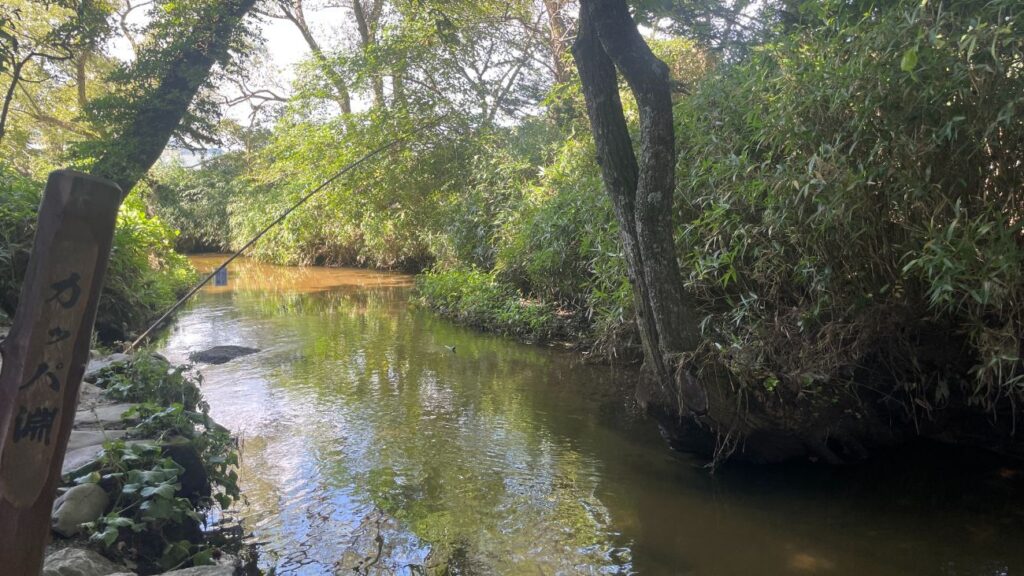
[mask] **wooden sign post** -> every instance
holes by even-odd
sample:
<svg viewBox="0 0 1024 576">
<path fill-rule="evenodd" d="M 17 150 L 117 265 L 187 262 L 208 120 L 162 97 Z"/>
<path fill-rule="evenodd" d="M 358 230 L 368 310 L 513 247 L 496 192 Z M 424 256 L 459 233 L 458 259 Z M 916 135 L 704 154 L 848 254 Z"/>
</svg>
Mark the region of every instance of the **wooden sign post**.
<svg viewBox="0 0 1024 576">
<path fill-rule="evenodd" d="M 115 224 L 122 193 L 116 183 L 74 171 L 54 171 L 49 177 L 40 207 L 34 244 L 11 331 L 2 346 L 3 364 L 0 374 L 0 573 L 22 576 L 34 576 L 40 572 L 43 551 L 49 538 L 51 508 L 77 406 L 79 388 L 89 357 L 89 347 L 100 294 L 108 263 Z"/>
</svg>

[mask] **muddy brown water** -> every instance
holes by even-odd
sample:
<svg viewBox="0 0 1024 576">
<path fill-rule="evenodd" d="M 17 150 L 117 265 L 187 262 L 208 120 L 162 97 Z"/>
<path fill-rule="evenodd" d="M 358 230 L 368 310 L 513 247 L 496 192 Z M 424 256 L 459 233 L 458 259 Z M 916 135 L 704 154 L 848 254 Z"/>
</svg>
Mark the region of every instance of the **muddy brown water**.
<svg viewBox="0 0 1024 576">
<path fill-rule="evenodd" d="M 206 288 L 178 318 L 162 348 L 172 360 L 184 362 L 190 352 L 227 344 L 257 347 L 262 351 L 219 366 L 203 366 L 204 391 L 216 419 L 239 434 L 243 442 L 240 482 L 248 501 L 235 512 L 261 552 L 262 563 L 282 574 L 346 574 L 340 561 L 364 517 L 379 507 L 397 520 L 396 545 L 376 567 L 412 574 L 433 547 L 462 555 L 478 572 L 495 574 L 792 575 L 1003 575 L 1024 573 L 1024 502 L 1020 471 L 1013 465 L 930 446 L 881 457 L 874 465 L 840 470 L 813 466 L 727 467 L 710 476 L 700 461 L 669 451 L 652 422 L 631 403 L 632 370 L 582 364 L 573 353 L 523 344 L 457 326 L 409 304 L 413 281 L 407 276 L 358 270 L 274 267 L 243 260 L 231 266 L 227 285 Z M 221 259 L 204 255 L 193 260 L 199 269 L 210 270 Z"/>
</svg>

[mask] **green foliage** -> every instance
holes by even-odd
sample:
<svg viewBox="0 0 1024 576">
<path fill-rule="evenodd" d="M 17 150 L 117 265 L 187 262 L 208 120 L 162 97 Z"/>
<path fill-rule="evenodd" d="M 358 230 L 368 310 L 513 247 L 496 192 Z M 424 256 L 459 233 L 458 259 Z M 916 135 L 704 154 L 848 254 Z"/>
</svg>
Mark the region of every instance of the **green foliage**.
<svg viewBox="0 0 1024 576">
<path fill-rule="evenodd" d="M 133 193 L 126 200 L 119 213 L 109 267 L 97 319 L 97 330 L 102 340 L 123 338 L 132 332 L 144 328 L 146 323 L 156 318 L 196 281 L 195 272 L 185 257 L 174 251 L 175 232 L 162 223 L 159 218 L 147 216 L 138 195 Z"/>
<path fill-rule="evenodd" d="M 214 422 L 208 415 L 206 402 L 200 399 L 199 406 L 203 411 L 197 412 L 186 409 L 182 404 L 176 402 L 169 405 L 158 404 L 151 398 L 123 414 L 126 421 L 139 421 L 131 429 L 132 435 L 163 440 L 184 438 L 193 446 L 204 468 L 207 478 L 214 490 L 211 497 L 225 510 L 240 498 L 237 473 L 234 469 L 238 464 L 235 440 L 227 429 Z M 205 500 L 198 500 L 201 507 L 208 507 L 212 502 Z M 174 371 L 185 370 L 183 366 L 177 366 Z M 186 381 L 188 386 L 196 386 L 195 382 Z M 191 500 L 196 500 L 193 494 Z"/>
<path fill-rule="evenodd" d="M 203 402 L 200 390 L 201 376 L 186 366 L 173 367 L 163 358 L 149 354 L 138 354 L 123 362 L 117 362 L 101 370 L 96 376 L 95 384 L 104 389 L 107 396 L 118 401 L 135 402 L 151 402 L 161 405 L 179 404 L 186 410 L 208 412 L 208 406 Z"/>
<path fill-rule="evenodd" d="M 709 311 L 704 325 L 722 360 L 742 382 L 843 382 L 860 366 L 868 366 L 903 386 L 918 407 L 942 406 L 951 397 L 947 380 L 970 370 L 974 377 L 953 392 L 990 409 L 1021 393 L 1022 291 L 1021 205 L 1024 122 L 1018 114 L 1024 95 L 1020 64 L 1024 50 L 1024 16 L 1019 2 L 1001 0 L 985 3 L 962 0 L 942 3 L 897 2 L 861 15 L 823 3 L 820 24 L 804 27 L 760 49 L 744 64 L 721 68 L 677 109 L 681 154 L 677 202 L 687 220 L 676 234 L 690 290 Z"/>
<path fill-rule="evenodd" d="M 39 204 L 41 185 L 15 172 L 4 165 L 0 163 L 0 309 L 12 317 L 20 294 L 21 279 L 24 275 L 32 245 L 36 214 Z"/>
<path fill-rule="evenodd" d="M 231 55 L 247 51 L 254 36 L 249 26 L 241 22 L 255 0 L 160 0 L 153 3 L 135 59 L 129 63 L 119 63 L 107 76 L 107 90 L 87 104 L 83 113 L 98 130 L 99 136 L 78 140 L 73 152 L 76 165 L 116 182 L 125 190 L 132 189 L 156 161 L 172 137 L 187 143 L 215 143 L 215 132 L 221 111 L 212 88 L 211 69 L 215 64 L 231 70 Z"/>
<path fill-rule="evenodd" d="M 444 207 L 441 227 L 432 238 L 436 261 L 433 272 L 420 278 L 420 297 L 427 305 L 463 322 L 537 341 L 560 337 L 602 347 L 602 353 L 612 355 L 632 340 L 630 324 L 632 297 L 621 257 L 617 223 L 602 188 L 590 139 L 564 135 L 542 119 L 535 119 L 507 132 L 501 145 L 489 144 L 473 162 L 469 187 Z M 521 302 L 537 303 L 525 309 Z M 521 317 L 526 310 L 531 310 L 529 318 Z"/>
<path fill-rule="evenodd" d="M 439 312 L 461 323 L 486 328 L 500 333 L 541 340 L 547 340 L 558 336 L 562 333 L 558 311 L 541 300 L 528 300 L 515 288 L 496 279 L 494 274 L 471 269 L 453 269 L 441 272 L 428 271 L 418 277 L 417 286 L 423 301 Z"/>
<path fill-rule="evenodd" d="M 174 302 L 194 281 L 194 272 L 186 259 L 173 251 L 174 233 L 158 219 L 147 217 L 137 196 L 131 195 L 119 212 L 109 267 L 95 327 L 101 339 L 107 341 L 123 338 L 130 332 L 141 328 Z M 0 309 L 13 316 L 32 245 L 37 212 L 44 184 L 0 166 Z"/>
<path fill-rule="evenodd" d="M 160 447 L 154 444 L 126 444 L 123 440 L 106 443 L 99 470 L 77 480 L 78 483 L 95 481 L 112 486 L 117 495 L 111 512 L 86 526 L 90 534 L 90 540 L 112 557 L 130 556 L 145 569 L 152 566 L 167 570 L 182 566 L 191 560 L 197 564 L 209 563 L 207 554 L 204 562 L 201 547 L 191 541 L 203 518 L 187 497 L 177 496 L 181 488 L 180 477 L 185 470 L 172 459 L 162 455 Z"/>
<path fill-rule="evenodd" d="M 97 381 L 108 397 L 141 403 L 124 414 L 131 436 L 147 438 L 140 442 L 111 441 L 106 444 L 100 460 L 89 473 L 77 479 L 77 483 L 96 482 L 116 496 L 110 513 L 87 526 L 93 542 L 109 556 L 131 558 L 145 572 L 169 570 L 180 566 L 209 564 L 214 550 L 202 542 L 199 526 L 205 521 L 205 512 L 215 504 L 226 510 L 240 498 L 236 468 L 238 464 L 236 444 L 229 431 L 211 420 L 206 412 L 208 408 L 199 391 L 199 379 L 185 366 L 171 367 L 167 361 L 147 353 L 139 353 L 127 361 L 115 363 L 99 373 Z M 174 459 L 179 450 L 169 450 L 171 445 L 188 447 L 202 465 L 203 476 L 213 490 L 207 491 L 194 485 L 189 493 L 182 487 L 189 467 L 195 462 Z"/>
<path fill-rule="evenodd" d="M 234 196 L 246 193 L 244 175 L 246 169 L 245 160 L 240 154 L 229 153 L 207 162 L 202 169 L 189 169 L 178 163 L 161 164 L 156 167 L 147 182 L 147 202 L 167 225 L 180 232 L 175 241 L 176 247 L 186 252 L 205 251 L 226 251 L 230 245 L 230 231 L 228 217 L 228 202 Z"/>
</svg>

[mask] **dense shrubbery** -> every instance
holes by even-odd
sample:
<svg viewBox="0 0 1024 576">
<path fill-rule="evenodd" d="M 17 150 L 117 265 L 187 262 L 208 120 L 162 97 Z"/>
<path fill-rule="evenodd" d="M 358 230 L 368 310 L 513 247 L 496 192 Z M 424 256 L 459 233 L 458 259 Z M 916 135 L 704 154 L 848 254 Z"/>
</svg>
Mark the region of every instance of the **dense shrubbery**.
<svg viewBox="0 0 1024 576">
<path fill-rule="evenodd" d="M 206 170 L 197 170 L 188 168 L 178 162 L 168 162 L 157 166 L 144 184 L 148 203 L 167 225 L 181 232 L 176 239 L 176 247 L 187 252 L 218 251 L 226 250 L 231 242 L 228 218 L 228 202 L 232 197 L 245 192 L 244 169 L 244 156 L 240 154 L 227 154 L 208 161 Z"/>
<path fill-rule="evenodd" d="M 202 397 L 198 384 L 198 375 L 189 371 L 187 366 L 170 367 L 163 359 L 147 354 L 139 354 L 124 362 L 118 362 L 104 369 L 96 376 L 95 383 L 105 390 L 106 396 L 118 401 L 135 402 L 150 402 L 163 406 L 179 404 L 187 411 L 201 410 L 205 412 L 208 408 L 202 401 Z"/>
<path fill-rule="evenodd" d="M 1004 398 L 1019 399 L 1024 381 L 1020 359 L 1024 323 L 1020 303 L 1024 296 L 1021 209 L 1024 204 L 1024 122 L 1019 112 L 1024 99 L 1024 16 L 1020 2 L 1001 0 L 984 4 L 968 1 L 933 3 L 901 2 L 883 11 L 836 18 L 822 13 L 824 24 L 803 29 L 759 49 L 746 63 L 720 69 L 677 107 L 681 154 L 677 203 L 687 217 L 677 236 L 688 287 L 710 314 L 704 326 L 720 358 L 740 382 L 792 383 L 847 381 L 864 368 L 901 383 L 913 409 L 932 410 L 962 392 L 968 402 L 991 408 Z"/>
<path fill-rule="evenodd" d="M 173 250 L 174 232 L 157 219 L 146 216 L 138 196 L 129 195 L 119 214 L 104 292 L 101 298 L 96 326 L 102 340 L 121 339 L 133 330 L 137 330 L 171 304 L 193 281 L 194 272 L 185 258 Z M 44 184 L 22 176 L 0 166 L 0 307 L 8 314 L 13 315 L 32 244 L 37 209 Z"/>
<path fill-rule="evenodd" d="M 0 163 L 0 308 L 8 315 L 13 317 L 16 302 L 20 296 L 21 280 L 25 270 L 32 244 L 36 213 L 40 198 L 41 184 L 21 176 Z"/>
<path fill-rule="evenodd" d="M 566 335 L 566 324 L 560 321 L 557 310 L 544 301 L 526 299 L 521 292 L 509 284 L 498 280 L 495 273 L 476 270 L 455 268 L 442 272 L 426 272 L 419 277 L 417 285 L 421 296 L 431 307 L 461 323 L 528 339 L 550 339 Z"/>
<path fill-rule="evenodd" d="M 739 382 L 770 390 L 872 378 L 896 384 L 910 406 L 928 411 L 956 400 L 990 408 L 1022 391 L 1022 185 L 1024 76 L 1021 72 L 1024 17 L 1017 1 L 898 2 L 868 9 L 849 4 L 812 3 L 767 42 L 742 50 L 743 58 L 717 64 L 682 40 L 655 45 L 687 92 L 677 95 L 676 113 L 679 148 L 676 240 L 688 291 L 704 314 L 705 360 L 722 366 Z M 558 86 L 559 122 L 539 116 L 509 127 L 459 133 L 458 122 L 374 165 L 310 203 L 256 249 L 259 257 L 286 263 L 349 264 L 431 270 L 419 283 L 424 302 L 462 321 L 538 340 L 563 336 L 587 342 L 607 354 L 635 346 L 631 294 L 620 252 L 616 223 L 601 185 L 578 93 L 571 84 Z M 249 192 L 229 201 L 231 242 L 235 247 L 300 194 L 367 149 L 416 124 L 410 119 L 385 119 L 370 113 L 326 121 L 294 105 L 259 155 Z"/>
</svg>

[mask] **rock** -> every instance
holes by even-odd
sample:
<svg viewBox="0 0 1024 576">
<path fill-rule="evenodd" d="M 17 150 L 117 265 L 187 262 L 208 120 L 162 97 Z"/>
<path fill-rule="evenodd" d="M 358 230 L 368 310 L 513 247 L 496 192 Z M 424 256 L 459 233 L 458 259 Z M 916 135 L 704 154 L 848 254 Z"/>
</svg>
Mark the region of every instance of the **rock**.
<svg viewBox="0 0 1024 576">
<path fill-rule="evenodd" d="M 185 470 L 180 476 L 179 480 L 181 487 L 178 495 L 192 499 L 202 496 L 211 496 L 211 487 L 202 457 L 194 444 L 186 438 L 180 436 L 171 439 L 161 445 L 164 455 L 171 458 Z"/>
<path fill-rule="evenodd" d="M 96 484 L 83 484 L 71 488 L 54 501 L 51 519 L 51 526 L 54 532 L 68 538 L 72 537 L 81 532 L 81 524 L 94 521 L 104 514 L 109 504 L 109 497 L 103 489 Z"/>
<path fill-rule="evenodd" d="M 103 396 L 103 390 L 94 384 L 87 382 L 82 382 L 79 391 L 79 409 L 91 408 L 102 403 L 106 400 Z"/>
<path fill-rule="evenodd" d="M 402 527 L 399 521 L 379 509 L 375 509 L 364 517 L 358 527 L 354 530 L 352 540 L 335 566 L 335 574 L 359 574 L 367 576 L 390 576 L 407 573 L 410 568 L 422 570 L 429 553 L 429 547 L 410 532 Z"/>
<path fill-rule="evenodd" d="M 93 462 L 99 458 L 103 450 L 103 444 L 94 444 L 96 445 L 85 446 L 72 451 L 68 451 L 65 456 L 61 472 L 62 476 L 68 476 L 85 466 Z M 152 444 L 152 440 L 130 440 L 125 443 L 128 445 L 143 443 Z"/>
<path fill-rule="evenodd" d="M 127 361 L 131 358 L 128 354 L 117 353 L 101 358 L 90 360 L 87 366 L 83 379 L 88 382 L 93 382 L 96 378 L 98 372 L 114 363 Z"/>
<path fill-rule="evenodd" d="M 117 404 L 95 406 L 88 409 L 80 410 L 76 412 L 75 421 L 75 428 L 84 429 L 96 429 L 107 428 L 118 429 L 123 428 L 122 417 L 123 413 L 137 405 L 129 403 L 121 403 Z"/>
<path fill-rule="evenodd" d="M 73 450 L 69 450 L 65 455 L 61 470 L 62 476 L 70 475 L 75 471 L 89 464 L 94 461 L 99 457 L 103 450 L 102 443 L 95 445 L 87 446 Z"/>
<path fill-rule="evenodd" d="M 198 352 L 194 352 L 189 355 L 189 359 L 194 362 L 213 364 L 222 364 L 237 358 L 259 352 L 259 349 L 240 346 L 228 345 L 224 346 L 216 346 L 206 350 Z"/>
<path fill-rule="evenodd" d="M 232 566 L 227 566 L 217 565 L 215 566 L 203 566 L 187 568 L 164 573 L 162 576 L 234 576 L 236 569 Z"/>
<path fill-rule="evenodd" d="M 110 430 L 72 430 L 67 447 L 67 453 L 84 447 L 100 445 L 107 441 L 119 439 L 125 436 L 128 431 L 119 429 L 114 429 Z"/>
<path fill-rule="evenodd" d="M 125 567 L 117 564 L 90 550 L 75 548 L 64 548 L 49 555 L 45 560 L 41 576 L 107 576 L 128 574 L 135 575 L 126 571 Z"/>
</svg>

